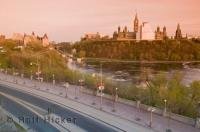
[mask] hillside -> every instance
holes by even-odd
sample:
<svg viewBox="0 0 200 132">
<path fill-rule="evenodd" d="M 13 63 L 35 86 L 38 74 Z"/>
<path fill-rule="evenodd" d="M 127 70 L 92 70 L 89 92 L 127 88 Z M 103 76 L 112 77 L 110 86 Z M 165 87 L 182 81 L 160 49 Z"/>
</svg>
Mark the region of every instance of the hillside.
<svg viewBox="0 0 200 132">
<path fill-rule="evenodd" d="M 58 54 L 56 50 L 42 47 L 43 46 L 39 43 L 32 43 L 27 46 L 28 47 L 22 48 L 16 46 L 22 45 L 16 41 L 10 40 L 5 40 L 0 42 L 0 47 L 2 48 L 0 54 L 0 67 L 4 69 L 5 70 L 6 68 L 8 72 L 11 73 L 14 71 L 19 73 L 19 74 L 23 73 L 26 77 L 30 77 L 31 71 L 36 78 L 35 72 L 36 74 L 37 69 L 37 65 L 36 64 L 38 59 L 38 61 L 39 65 L 42 72 L 41 74 L 44 79 L 44 81 L 48 81 L 52 80 L 52 77 L 54 73 L 55 75 L 55 79 L 58 81 L 65 81 L 67 76 L 71 74 L 68 73 L 70 72 L 65 65 L 66 65 L 65 60 Z M 30 63 L 32 63 L 35 65 L 30 65 Z M 62 73 L 64 74 L 59 74 Z"/>
<path fill-rule="evenodd" d="M 78 42 L 74 45 L 74 49 L 75 47 L 77 51 L 77 56 L 81 57 L 98 58 L 116 59 L 131 60 L 137 60 L 141 61 L 144 60 L 153 61 L 157 60 L 170 61 L 183 61 L 196 60 L 200 60 L 200 41 L 184 40 L 179 41 L 175 40 L 167 40 L 165 41 L 138 41 L 140 42 L 134 41 L 84 41 Z"/>
</svg>

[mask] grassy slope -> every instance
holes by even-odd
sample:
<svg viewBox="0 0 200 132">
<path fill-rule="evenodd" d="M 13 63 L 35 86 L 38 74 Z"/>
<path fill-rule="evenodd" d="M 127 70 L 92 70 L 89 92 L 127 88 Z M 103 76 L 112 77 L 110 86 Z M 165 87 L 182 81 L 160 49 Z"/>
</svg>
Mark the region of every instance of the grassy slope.
<svg viewBox="0 0 200 132">
<path fill-rule="evenodd" d="M 32 65 L 31 67 L 30 63 L 32 62 L 36 63 L 38 58 L 39 63 L 41 67 L 42 74 L 45 80 L 47 81 L 51 79 L 52 79 L 52 74 L 55 74 L 56 79 L 59 81 L 63 81 L 67 78 L 66 77 L 65 75 L 69 72 L 70 72 L 65 65 L 65 60 L 54 50 L 50 50 L 47 48 L 42 47 L 40 43 L 34 43 L 30 44 L 25 48 L 21 50 L 20 49 L 16 49 L 14 48 L 18 43 L 14 41 L 10 40 L 6 40 L 2 42 L 0 42 L 0 46 L 4 46 L 2 47 L 8 52 L 2 53 L 0 53 L 0 60 L 1 68 L 7 68 L 9 72 L 12 72 L 13 67 L 17 72 L 26 74 L 24 75 L 26 76 L 30 76 L 31 72 L 31 70 L 34 74 L 37 70 L 37 66 L 36 65 Z"/>
</svg>

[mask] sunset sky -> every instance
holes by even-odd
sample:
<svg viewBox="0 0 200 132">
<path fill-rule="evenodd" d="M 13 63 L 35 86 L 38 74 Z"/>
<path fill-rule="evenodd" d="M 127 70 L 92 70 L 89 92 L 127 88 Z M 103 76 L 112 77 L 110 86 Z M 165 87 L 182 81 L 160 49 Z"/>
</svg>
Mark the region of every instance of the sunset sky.
<svg viewBox="0 0 200 132">
<path fill-rule="evenodd" d="M 34 30 L 36 34 L 42 35 L 43 33 L 47 33 L 50 39 L 58 42 L 65 41 L 73 41 L 80 40 L 80 37 L 85 33 L 93 33 L 100 32 L 101 34 L 110 35 L 117 29 L 118 25 L 125 26 L 126 24 L 131 31 L 132 27 L 133 20 L 136 10 L 138 14 L 140 22 L 142 21 L 146 21 L 150 23 L 153 30 L 155 30 L 156 26 L 159 25 L 163 28 L 164 24 L 167 28 L 168 35 L 173 35 L 175 31 L 178 22 L 180 23 L 183 34 L 187 33 L 193 35 L 200 35 L 200 0 L 0 0 L 0 34 L 4 34 L 10 37 L 13 32 L 25 33 L 30 33 Z"/>
</svg>

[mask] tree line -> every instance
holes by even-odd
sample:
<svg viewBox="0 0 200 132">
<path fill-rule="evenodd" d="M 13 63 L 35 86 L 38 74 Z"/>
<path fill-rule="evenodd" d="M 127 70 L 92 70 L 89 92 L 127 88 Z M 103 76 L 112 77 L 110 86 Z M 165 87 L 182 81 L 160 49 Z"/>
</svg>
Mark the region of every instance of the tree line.
<svg viewBox="0 0 200 132">
<path fill-rule="evenodd" d="M 138 41 L 140 42 L 134 41 L 84 41 L 76 42 L 73 46 L 72 48 L 75 48 L 77 52 L 77 57 L 101 58 L 116 59 L 130 60 L 134 60 L 145 61 L 143 60 L 152 61 L 158 60 L 171 61 L 183 61 L 196 60 L 200 60 L 200 43 L 199 41 L 187 40 L 164 40 L 162 41 Z"/>
</svg>

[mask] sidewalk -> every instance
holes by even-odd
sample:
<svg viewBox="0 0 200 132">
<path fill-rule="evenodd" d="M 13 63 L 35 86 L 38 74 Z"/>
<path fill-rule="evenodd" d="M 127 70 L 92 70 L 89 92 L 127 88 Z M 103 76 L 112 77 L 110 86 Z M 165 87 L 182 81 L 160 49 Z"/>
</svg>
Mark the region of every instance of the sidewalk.
<svg viewBox="0 0 200 132">
<path fill-rule="evenodd" d="M 113 101 L 103 98 L 102 109 L 102 111 L 111 115 L 114 115 L 121 118 L 143 126 L 148 127 L 150 119 L 150 113 L 147 111 L 140 111 L 136 108 L 132 106 L 117 102 L 116 104 L 115 102 L 115 112 L 111 111 L 113 110 Z M 153 116 L 152 129 L 161 132 L 165 132 L 167 128 L 169 128 L 174 132 L 188 132 L 190 131 L 195 132 L 199 132 L 200 130 L 189 125 L 173 120 L 168 120 L 168 118 L 155 114 L 153 114 Z M 77 86 L 70 85 L 67 91 L 68 99 L 97 109 L 101 108 L 100 107 L 100 97 L 98 97 L 94 96 L 80 92 L 80 88 L 81 87 Z M 45 91 L 54 95 L 62 97 L 65 97 L 66 93 L 65 91 L 66 89 L 64 87 L 60 86 L 55 86 L 51 84 L 53 83 L 40 83 L 36 81 L 32 81 L 28 79 L 24 78 L 16 77 L 18 81 L 18 84 L 25 85 L 31 87 L 34 89 Z M 1 81 L 6 79 L 6 81 L 13 82 L 14 77 L 10 75 L 6 75 L 2 73 L 0 73 L 0 77 Z M 75 90 L 77 87 L 77 95 L 78 99 L 75 99 Z M 94 99 L 96 105 L 92 105 Z M 36 84 L 36 87 L 33 86 Z"/>
</svg>

